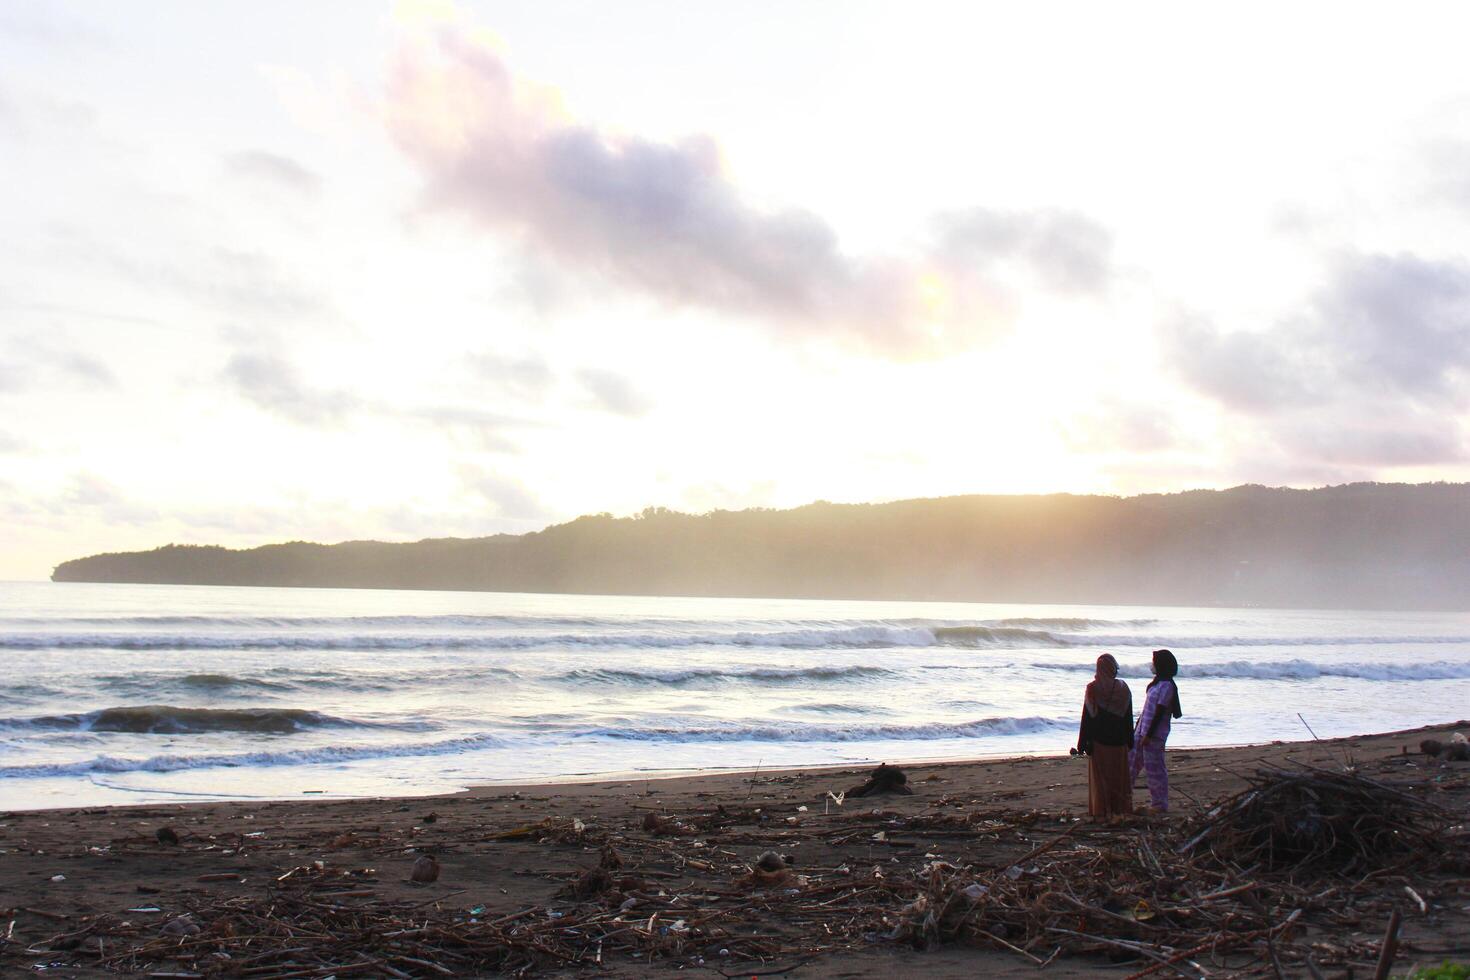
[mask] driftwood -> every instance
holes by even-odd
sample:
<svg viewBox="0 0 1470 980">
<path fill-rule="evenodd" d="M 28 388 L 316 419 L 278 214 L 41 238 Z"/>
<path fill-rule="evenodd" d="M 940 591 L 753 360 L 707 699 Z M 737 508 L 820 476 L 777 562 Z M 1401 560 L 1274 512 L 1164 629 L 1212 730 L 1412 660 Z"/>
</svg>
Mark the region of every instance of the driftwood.
<svg viewBox="0 0 1470 980">
<path fill-rule="evenodd" d="M 1203 845 L 1218 858 L 1242 867 L 1259 863 L 1271 868 L 1285 870 L 1307 868 L 1348 874 L 1390 864 L 1406 855 L 1426 856 L 1443 852 L 1450 815 L 1437 806 L 1400 788 L 1376 781 L 1351 770 L 1328 770 L 1308 767 L 1295 771 L 1263 770 L 1249 780 L 1250 787 L 1213 807 L 1184 848 L 1187 852 Z"/>
</svg>

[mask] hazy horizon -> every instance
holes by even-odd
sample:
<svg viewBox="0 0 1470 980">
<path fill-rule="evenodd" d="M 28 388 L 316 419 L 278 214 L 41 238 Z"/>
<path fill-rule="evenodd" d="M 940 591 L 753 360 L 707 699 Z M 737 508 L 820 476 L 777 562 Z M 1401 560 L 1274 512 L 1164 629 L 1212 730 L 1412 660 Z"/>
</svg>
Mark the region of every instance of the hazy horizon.
<svg viewBox="0 0 1470 980">
<path fill-rule="evenodd" d="M 1465 428 L 1470 382 L 1470 82 L 1461 51 L 1470 11 L 1449 2 L 1395 9 L 1316 3 L 1197 10 L 1159 2 L 1107 5 L 621 4 L 438 2 L 124 6 L 16 0 L 0 11 L 0 259 L 0 579 L 39 580 L 67 558 L 191 542 L 246 548 L 281 540 L 413 540 L 525 532 L 591 513 L 631 514 L 653 505 L 686 512 L 1003 493 L 1132 494 L 1202 488 L 1470 480 Z"/>
</svg>

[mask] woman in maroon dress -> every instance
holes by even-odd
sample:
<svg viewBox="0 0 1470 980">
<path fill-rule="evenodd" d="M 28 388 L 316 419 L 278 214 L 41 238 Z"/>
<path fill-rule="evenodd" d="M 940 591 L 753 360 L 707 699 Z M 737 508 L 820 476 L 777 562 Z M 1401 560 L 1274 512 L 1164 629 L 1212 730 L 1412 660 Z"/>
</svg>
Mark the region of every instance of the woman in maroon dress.
<svg viewBox="0 0 1470 980">
<path fill-rule="evenodd" d="M 1117 678 L 1118 664 L 1112 654 L 1103 654 L 1097 660 L 1094 680 L 1087 686 L 1076 751 L 1089 757 L 1089 814 L 1096 819 L 1103 820 L 1132 813 L 1129 753 L 1133 745 L 1133 726 L 1131 692 L 1127 684 Z"/>
</svg>

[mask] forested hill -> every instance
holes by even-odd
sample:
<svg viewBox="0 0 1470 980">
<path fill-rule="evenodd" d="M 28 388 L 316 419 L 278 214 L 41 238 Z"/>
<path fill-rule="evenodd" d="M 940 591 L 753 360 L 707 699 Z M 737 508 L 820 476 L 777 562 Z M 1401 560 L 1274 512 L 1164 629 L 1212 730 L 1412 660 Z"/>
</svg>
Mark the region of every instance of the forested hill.
<svg viewBox="0 0 1470 980">
<path fill-rule="evenodd" d="M 1124 498 L 1074 495 L 950 497 L 865 505 L 814 504 L 789 510 L 718 511 L 700 516 L 653 509 L 635 517 L 588 516 L 530 534 L 396 543 L 360 541 L 329 545 L 294 542 L 246 550 L 172 545 L 147 552 L 99 555 L 65 562 L 52 573 L 55 581 L 726 596 L 974 600 L 980 601 L 1431 609 L 1470 609 L 1470 484 L 1357 484 L 1311 490 L 1253 487 Z"/>
</svg>

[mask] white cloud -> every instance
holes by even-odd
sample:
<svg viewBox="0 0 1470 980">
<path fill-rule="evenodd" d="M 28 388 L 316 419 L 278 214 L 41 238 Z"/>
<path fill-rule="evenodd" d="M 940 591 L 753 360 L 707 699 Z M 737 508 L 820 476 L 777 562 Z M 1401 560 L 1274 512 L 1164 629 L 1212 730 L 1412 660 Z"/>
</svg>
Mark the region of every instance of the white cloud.
<svg viewBox="0 0 1470 980">
<path fill-rule="evenodd" d="M 1299 314 L 1260 331 L 1228 333 L 1201 319 L 1178 319 L 1163 328 L 1166 356 L 1184 382 L 1232 413 L 1253 418 L 1265 436 L 1304 460 L 1365 467 L 1387 467 L 1464 461 L 1467 452 L 1460 418 L 1470 399 L 1470 267 L 1451 261 L 1434 261 L 1405 255 L 1352 255 L 1333 262 L 1328 281 Z"/>
<path fill-rule="evenodd" d="M 809 210 L 758 206 L 735 180 L 711 137 L 695 136 L 672 142 L 607 132 L 567 117 L 552 94 L 515 77 L 495 52 L 452 23 L 403 43 L 394 64 L 384 111 L 390 134 L 425 176 L 425 202 L 432 210 L 460 215 L 564 266 L 673 306 L 689 306 L 748 317 L 781 331 L 839 336 L 872 350 L 913 356 L 966 347 L 1009 325 L 1010 311 L 994 295 L 1015 298 L 992 278 L 997 266 L 1025 266 L 1045 287 L 1070 292 L 1098 290 L 1108 275 L 1108 234 L 1094 222 L 1073 213 L 974 210 L 941 220 L 938 243 L 915 255 L 848 255 L 831 224 Z"/>
<path fill-rule="evenodd" d="M 650 401 L 625 377 L 614 372 L 598 369 L 582 369 L 577 372 L 577 378 L 589 393 L 598 407 L 621 416 L 636 417 L 646 414 L 652 407 Z"/>
</svg>

